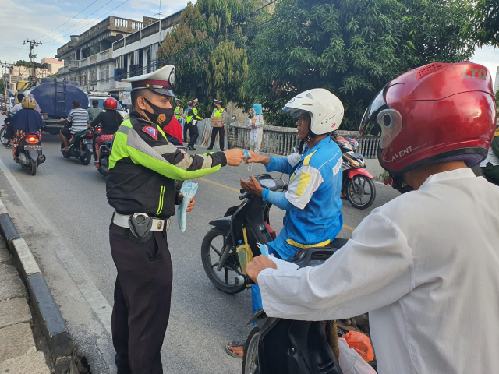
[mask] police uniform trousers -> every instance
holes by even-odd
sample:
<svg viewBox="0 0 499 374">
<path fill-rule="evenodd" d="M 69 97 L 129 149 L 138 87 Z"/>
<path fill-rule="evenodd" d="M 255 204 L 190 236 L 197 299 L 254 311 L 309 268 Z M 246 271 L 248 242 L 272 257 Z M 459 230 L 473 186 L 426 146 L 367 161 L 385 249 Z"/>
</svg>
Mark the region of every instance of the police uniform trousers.
<svg viewBox="0 0 499 374">
<path fill-rule="evenodd" d="M 219 135 L 219 142 L 220 150 L 224 152 L 225 144 L 225 127 L 221 126 L 223 127 L 213 127 L 212 130 L 211 137 L 211 141 L 209 147 L 211 149 L 213 149 L 215 142 L 217 134 Z"/>
<path fill-rule="evenodd" d="M 170 310 L 172 285 L 172 266 L 171 257 L 168 247 L 166 231 L 162 232 L 153 232 L 150 240 L 143 242 L 133 236 L 129 229 L 122 228 L 112 223 L 109 229 L 109 233 L 112 257 L 117 269 L 111 326 L 113 343 L 116 353 L 116 362 L 118 369 L 118 374 L 163 374 L 161 359 L 161 350 L 168 322 Z"/>
<path fill-rule="evenodd" d="M 189 144 L 187 144 L 191 147 L 194 147 L 196 143 L 197 139 L 199 135 L 199 132 L 197 124 L 190 123 L 188 126 L 189 126 L 188 131 L 189 129 Z"/>
</svg>

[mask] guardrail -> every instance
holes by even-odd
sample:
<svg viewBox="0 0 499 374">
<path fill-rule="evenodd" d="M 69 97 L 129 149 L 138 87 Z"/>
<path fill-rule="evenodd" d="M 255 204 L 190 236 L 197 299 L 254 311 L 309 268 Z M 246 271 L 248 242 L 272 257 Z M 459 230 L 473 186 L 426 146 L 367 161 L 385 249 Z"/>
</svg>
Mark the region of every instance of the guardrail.
<svg viewBox="0 0 499 374">
<path fill-rule="evenodd" d="M 293 152 L 293 150 L 298 144 L 296 136 L 297 130 L 294 128 L 265 125 L 264 130 L 263 139 L 261 147 L 261 151 L 265 153 L 270 153 L 282 155 L 286 155 Z M 227 128 L 228 148 L 237 147 L 248 149 L 250 144 L 250 126 L 232 122 Z M 379 137 L 363 137 L 359 136 L 358 132 L 347 132 L 339 131 L 339 134 L 355 138 L 359 143 L 359 152 L 363 154 L 365 158 L 376 158 L 379 141 Z"/>
</svg>

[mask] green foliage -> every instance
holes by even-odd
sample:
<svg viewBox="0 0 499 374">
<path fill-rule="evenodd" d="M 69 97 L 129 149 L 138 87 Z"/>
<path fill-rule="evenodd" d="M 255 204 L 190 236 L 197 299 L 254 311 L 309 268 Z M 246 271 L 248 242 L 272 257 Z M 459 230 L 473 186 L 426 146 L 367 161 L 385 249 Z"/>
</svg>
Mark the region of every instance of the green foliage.
<svg viewBox="0 0 499 374">
<path fill-rule="evenodd" d="M 46 64 L 37 63 L 39 62 L 34 62 L 33 64 L 28 61 L 22 60 L 18 60 L 15 64 L 15 66 L 23 66 L 31 69 L 34 63 L 35 68 L 40 69 L 48 69 L 49 67 L 49 65 L 45 63 Z"/>
<path fill-rule="evenodd" d="M 499 89 L 495 94 L 496 105 L 498 108 L 499 110 Z"/>
<path fill-rule="evenodd" d="M 437 60 L 446 61 L 456 61 L 468 58 L 472 55 L 475 45 L 473 41 L 471 28 L 472 8 L 468 2 L 456 0 L 444 0 L 436 2 L 424 0 L 282 0 L 277 5 L 275 13 L 270 21 L 262 25 L 250 51 L 250 77 L 245 87 L 245 96 L 260 98 L 272 113 L 276 113 L 290 97 L 303 90 L 318 87 L 328 88 L 340 97 L 346 108 L 344 128 L 356 128 L 366 107 L 374 95 L 391 79 L 411 68 Z"/>
<path fill-rule="evenodd" d="M 201 100 L 219 98 L 225 101 L 231 100 L 236 101 L 241 98 L 241 88 L 248 75 L 248 61 L 246 47 L 251 26 L 248 20 L 260 2 L 256 0 L 199 0 L 195 5 L 189 4 L 182 14 L 180 23 L 165 39 L 161 46 L 159 54 L 162 64 L 175 64 L 177 68 L 177 91 L 182 95 L 190 97 L 197 97 Z"/>
<path fill-rule="evenodd" d="M 481 44 L 492 44 L 499 47 L 499 2 L 496 0 L 478 0 L 477 2 L 475 14 L 475 27 L 477 37 Z"/>
</svg>

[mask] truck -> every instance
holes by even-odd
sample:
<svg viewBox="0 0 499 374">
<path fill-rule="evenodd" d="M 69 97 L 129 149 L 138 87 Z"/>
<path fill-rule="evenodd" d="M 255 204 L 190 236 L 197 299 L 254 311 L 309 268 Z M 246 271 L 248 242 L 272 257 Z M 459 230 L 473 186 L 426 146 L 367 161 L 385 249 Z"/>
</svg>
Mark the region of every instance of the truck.
<svg viewBox="0 0 499 374">
<path fill-rule="evenodd" d="M 71 109 L 73 101 L 79 101 L 81 108 L 88 108 L 88 98 L 84 91 L 75 85 L 63 81 L 58 79 L 45 80 L 45 81 L 31 90 L 30 93 L 35 99 L 40 107 L 44 123 L 42 130 L 54 135 L 58 134 L 63 127 Z"/>
</svg>

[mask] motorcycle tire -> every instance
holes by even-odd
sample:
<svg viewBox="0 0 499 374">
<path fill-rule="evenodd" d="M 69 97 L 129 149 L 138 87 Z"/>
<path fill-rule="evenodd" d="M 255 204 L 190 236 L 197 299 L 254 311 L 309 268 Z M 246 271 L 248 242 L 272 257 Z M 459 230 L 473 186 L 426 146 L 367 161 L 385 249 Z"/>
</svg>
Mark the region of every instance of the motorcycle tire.
<svg viewBox="0 0 499 374">
<path fill-rule="evenodd" d="M 261 373 L 258 360 L 259 346 L 261 333 L 259 327 L 254 327 L 251 331 L 244 345 L 244 355 L 242 361 L 242 374 L 259 374 Z"/>
<path fill-rule="evenodd" d="M 61 151 L 62 155 L 64 158 L 68 158 L 70 157 L 69 152 L 70 151 L 66 151 L 62 150 L 64 149 L 64 144 L 61 143 Z"/>
<path fill-rule="evenodd" d="M 84 165 L 88 165 L 90 163 L 91 159 L 91 153 L 87 148 L 84 152 L 84 154 L 79 156 L 80 162 Z"/>
<path fill-rule="evenodd" d="M 5 126 L 0 129 L 0 141 L 2 145 L 6 147 L 10 145 L 10 138 L 9 140 L 6 136 L 5 137 L 7 128 Z"/>
<path fill-rule="evenodd" d="M 32 176 L 36 175 L 37 169 L 37 161 L 35 160 L 30 160 L 30 173 Z"/>
<path fill-rule="evenodd" d="M 106 158 L 102 158 L 100 162 L 100 166 L 98 170 L 100 174 L 104 176 L 105 178 L 109 173 L 108 165 L 108 161 L 107 156 Z"/>
<path fill-rule="evenodd" d="M 346 188 L 346 196 L 349 202 L 356 208 L 360 210 L 364 210 L 371 206 L 374 201 L 376 196 L 376 192 L 375 185 L 372 179 L 371 179 L 366 176 L 362 175 L 356 175 L 350 180 L 348 180 Z M 360 184 L 364 187 L 366 184 L 366 182 L 369 187 L 371 192 L 368 200 L 365 202 L 360 201 L 360 202 L 356 201 L 355 196 L 359 195 L 356 190 L 356 185 Z"/>
<path fill-rule="evenodd" d="M 225 234 L 226 233 L 216 228 L 212 228 L 205 236 L 202 243 L 201 248 L 201 257 L 203 265 L 204 270 L 212 284 L 216 287 L 215 288 L 227 294 L 235 294 L 240 292 L 247 288 L 245 282 L 243 282 L 240 284 L 235 284 L 231 285 L 226 282 L 218 277 L 215 270 L 215 266 L 219 263 L 213 265 L 211 260 L 212 248 L 212 243 L 214 239 L 221 236 L 224 237 Z M 232 271 L 234 270 L 228 267 L 224 267 L 225 274 L 227 275 L 228 271 Z"/>
</svg>

